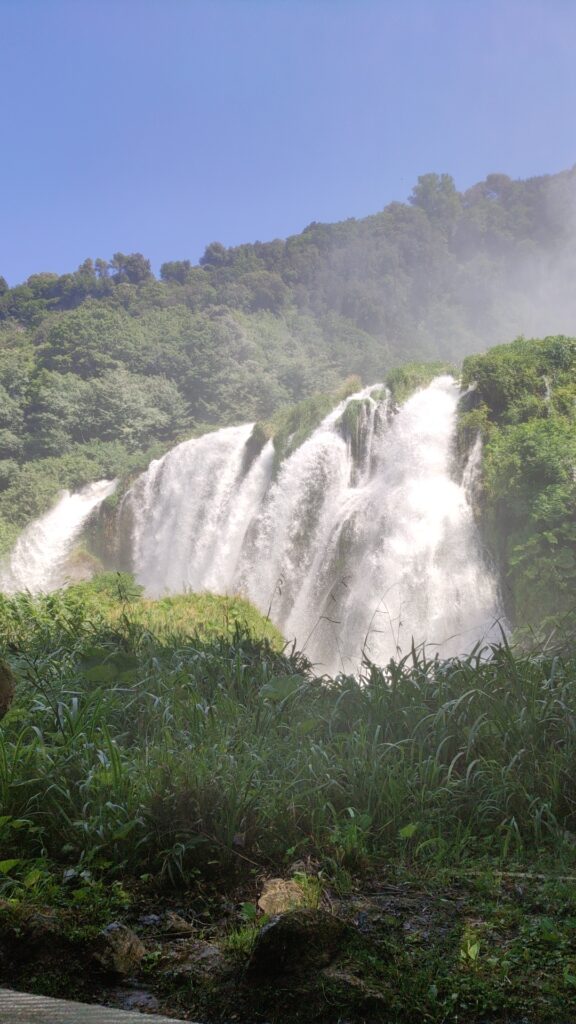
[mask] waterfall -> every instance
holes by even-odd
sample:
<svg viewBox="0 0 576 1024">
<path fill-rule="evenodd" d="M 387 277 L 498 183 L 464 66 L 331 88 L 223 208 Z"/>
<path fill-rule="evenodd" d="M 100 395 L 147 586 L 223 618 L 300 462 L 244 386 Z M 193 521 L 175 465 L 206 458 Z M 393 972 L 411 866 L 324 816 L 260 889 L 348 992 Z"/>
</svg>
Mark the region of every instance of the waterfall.
<svg viewBox="0 0 576 1024">
<path fill-rule="evenodd" d="M 451 378 L 443 376 L 412 396 L 393 416 L 382 388 L 368 388 L 340 404 L 281 466 L 273 480 L 274 453 L 271 442 L 249 463 L 246 452 L 253 425 L 227 428 L 177 446 L 138 479 L 124 505 L 133 522 L 133 557 L 135 574 L 151 595 L 199 590 L 246 594 L 264 613 L 268 611 L 288 639 L 295 638 L 322 671 L 354 670 L 363 651 L 379 664 L 423 641 L 443 656 L 464 652 L 489 633 L 499 614 L 497 586 L 482 557 L 468 492 L 481 454 L 474 452 L 466 470 L 466 485 L 454 479 L 452 452 L 459 390 Z"/>
<path fill-rule="evenodd" d="M 101 480 L 87 486 L 77 493 L 63 492 L 57 504 L 46 514 L 28 525 L 20 536 L 8 559 L 0 567 L 0 592 L 13 593 L 22 590 L 28 590 L 34 593 L 51 591 L 63 585 L 67 578 L 66 563 L 75 542 L 89 518 L 101 503 L 115 490 L 116 481 Z"/>
<path fill-rule="evenodd" d="M 246 472 L 246 446 L 254 424 L 226 428 L 180 444 L 161 459 L 152 462 L 147 472 L 141 475 L 125 501 L 125 513 L 133 517 L 133 540 L 134 566 L 138 580 L 150 595 L 206 590 L 224 593 L 234 586 L 236 567 L 251 519 L 260 506 L 270 482 L 274 455 L 272 443 L 268 443 Z"/>
</svg>

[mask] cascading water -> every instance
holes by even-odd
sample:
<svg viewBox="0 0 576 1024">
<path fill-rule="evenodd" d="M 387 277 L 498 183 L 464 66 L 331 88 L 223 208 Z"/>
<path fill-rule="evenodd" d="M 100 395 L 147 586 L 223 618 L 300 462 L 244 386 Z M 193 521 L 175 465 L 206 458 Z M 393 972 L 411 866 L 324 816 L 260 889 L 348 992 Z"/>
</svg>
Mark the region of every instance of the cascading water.
<svg viewBox="0 0 576 1024">
<path fill-rule="evenodd" d="M 318 620 L 313 649 L 315 657 L 335 667 L 334 650 L 338 649 L 338 667 L 347 668 L 357 662 L 359 647 L 376 663 L 383 663 L 396 653 L 409 651 L 411 642 L 426 643 L 445 656 L 463 652 L 489 631 L 498 614 L 496 586 L 481 558 L 471 508 L 464 488 L 451 477 L 451 443 L 454 434 L 457 392 L 450 379 L 443 378 L 411 397 L 392 421 L 389 430 L 378 438 L 373 472 L 361 487 L 348 488 L 340 510 L 333 509 L 331 538 L 324 555 L 324 593 L 320 575 L 312 579 L 306 599 L 307 606 L 321 609 L 325 617 Z M 305 609 L 301 601 L 296 604 L 287 624 L 288 633 L 302 628 Z M 333 581 L 326 600 L 326 583 Z"/>
<path fill-rule="evenodd" d="M 141 475 L 124 504 L 124 513 L 133 516 L 133 540 L 134 566 L 138 580 L 150 595 L 200 590 L 212 590 L 223 593 L 233 586 L 238 559 L 253 515 L 258 511 L 270 482 L 274 456 L 273 447 L 270 442 L 246 472 L 247 446 L 253 424 L 219 430 L 180 444 L 160 460 L 152 462 L 147 472 Z"/>
<path fill-rule="evenodd" d="M 249 465 L 247 445 L 253 426 L 228 428 L 178 446 L 141 476 L 124 502 L 124 514 L 133 517 L 134 572 L 150 594 L 208 589 L 223 593 L 242 592 L 272 618 L 325 671 L 357 668 L 362 651 L 381 664 L 414 642 L 434 645 L 442 656 L 462 652 L 488 634 L 499 613 L 497 587 L 482 558 L 465 485 L 455 481 L 451 473 L 458 390 L 452 379 L 444 376 L 410 398 L 396 415 L 389 415 L 382 389 L 368 388 L 341 404 L 283 464 L 272 482 L 274 455 L 270 442 Z M 477 467 L 468 464 L 467 483 Z"/>
<path fill-rule="evenodd" d="M 66 561 L 72 550 L 73 545 L 91 515 L 104 500 L 115 491 L 116 481 L 103 480 L 91 484 L 74 494 L 64 491 L 56 505 L 46 514 L 26 527 L 5 564 L 0 566 L 0 591 L 11 594 L 21 590 L 28 590 L 34 593 L 51 591 L 63 585 L 67 579 Z"/>
</svg>

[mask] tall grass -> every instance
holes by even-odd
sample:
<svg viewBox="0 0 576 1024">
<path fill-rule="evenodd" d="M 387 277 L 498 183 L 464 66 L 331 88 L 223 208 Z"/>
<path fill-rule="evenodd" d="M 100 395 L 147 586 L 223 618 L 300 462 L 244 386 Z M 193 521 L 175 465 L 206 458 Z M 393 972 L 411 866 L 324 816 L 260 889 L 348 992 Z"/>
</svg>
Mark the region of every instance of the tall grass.
<svg viewBox="0 0 576 1024">
<path fill-rule="evenodd" d="M 361 678 L 315 679 L 303 655 L 277 651 L 266 638 L 256 639 L 240 625 L 231 636 L 200 638 L 165 628 L 158 636 L 131 615 L 128 604 L 112 623 L 68 593 L 35 600 L 25 596 L 0 600 L 0 652 L 10 663 L 18 680 L 17 700 L 0 726 L 0 861 L 19 860 L 6 871 L 16 875 L 42 856 L 57 865 L 78 867 L 103 877 L 154 875 L 167 884 L 237 867 L 280 862 L 306 851 L 332 864 L 352 866 L 371 856 L 400 856 L 446 864 L 474 856 L 529 858 L 554 849 L 566 861 L 573 859 L 576 836 L 576 657 L 527 656 L 503 643 L 445 663 L 419 649 L 382 669 L 366 662 Z"/>
</svg>

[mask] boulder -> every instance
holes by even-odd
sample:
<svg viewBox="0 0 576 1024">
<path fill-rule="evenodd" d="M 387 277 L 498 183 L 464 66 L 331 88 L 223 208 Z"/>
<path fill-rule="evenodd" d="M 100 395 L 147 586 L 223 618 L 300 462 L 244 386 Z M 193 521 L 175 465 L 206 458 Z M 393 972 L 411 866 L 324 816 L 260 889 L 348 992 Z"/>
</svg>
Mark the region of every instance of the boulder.
<svg viewBox="0 0 576 1024">
<path fill-rule="evenodd" d="M 285 914 L 275 916 L 261 929 L 255 943 L 248 966 L 248 972 L 253 975 L 271 976 L 297 973 L 302 970 L 325 967 L 334 959 L 351 929 L 344 921 L 324 911 L 306 908 L 294 910 Z"/>
<path fill-rule="evenodd" d="M 118 922 L 113 922 L 99 933 L 92 954 L 94 960 L 106 971 L 122 976 L 128 976 L 138 967 L 146 952 L 146 948 L 138 937 L 126 926 Z"/>
</svg>

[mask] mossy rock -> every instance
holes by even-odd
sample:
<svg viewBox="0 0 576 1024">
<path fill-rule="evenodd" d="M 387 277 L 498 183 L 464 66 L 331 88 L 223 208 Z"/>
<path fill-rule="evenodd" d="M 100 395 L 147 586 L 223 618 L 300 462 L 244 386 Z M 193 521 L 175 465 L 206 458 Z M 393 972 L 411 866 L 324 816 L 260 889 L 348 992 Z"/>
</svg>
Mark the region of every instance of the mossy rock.
<svg viewBox="0 0 576 1024">
<path fill-rule="evenodd" d="M 286 974 L 293 975 L 303 971 L 325 967 L 336 957 L 351 930 L 343 920 L 322 910 L 302 908 L 272 918 L 259 932 L 247 969 L 251 975 L 273 976 Z"/>
<path fill-rule="evenodd" d="M 77 547 L 69 556 L 66 560 L 64 569 L 66 578 L 71 584 L 76 583 L 87 582 L 94 578 L 97 574 L 101 573 L 103 568 L 102 563 L 97 557 L 83 547 Z"/>
<path fill-rule="evenodd" d="M 370 395 L 373 401 L 377 402 L 381 402 L 385 401 L 388 397 L 388 391 L 386 387 L 376 387 L 371 390 Z"/>
<path fill-rule="evenodd" d="M 347 404 L 339 420 L 339 424 L 346 439 L 351 439 L 357 436 L 358 429 L 362 421 L 363 412 L 368 410 L 370 406 L 370 399 L 352 399 Z"/>
<path fill-rule="evenodd" d="M 306 441 L 323 420 L 336 406 L 362 387 L 359 377 L 352 376 L 345 381 L 340 388 L 332 392 L 313 395 L 294 406 L 281 410 L 272 425 L 273 439 L 275 453 L 274 472 L 277 473 L 282 462 L 286 459 Z"/>
<path fill-rule="evenodd" d="M 251 434 L 246 443 L 245 448 L 243 464 L 243 474 L 247 473 L 255 460 L 259 455 L 272 435 L 272 430 L 270 425 L 262 422 L 257 422 L 254 426 Z"/>
<path fill-rule="evenodd" d="M 488 437 L 490 429 L 489 414 L 488 408 L 483 404 L 481 404 L 468 410 L 459 408 L 456 432 L 456 450 L 459 461 L 464 464 L 479 434 L 484 438 Z"/>
</svg>

